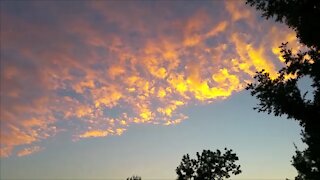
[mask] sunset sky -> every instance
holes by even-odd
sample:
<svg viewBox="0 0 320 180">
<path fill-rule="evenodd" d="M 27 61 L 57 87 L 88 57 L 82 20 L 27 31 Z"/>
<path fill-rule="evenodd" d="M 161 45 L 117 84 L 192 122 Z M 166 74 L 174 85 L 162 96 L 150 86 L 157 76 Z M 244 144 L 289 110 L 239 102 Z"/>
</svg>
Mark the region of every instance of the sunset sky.
<svg viewBox="0 0 320 180">
<path fill-rule="evenodd" d="M 254 72 L 265 69 L 273 78 L 284 63 L 278 47 L 283 42 L 289 42 L 289 47 L 296 51 L 303 47 L 298 43 L 295 33 L 282 24 L 263 19 L 255 9 L 245 5 L 244 1 L 231 0 L 177 1 L 162 0 L 154 1 L 131 1 L 127 0 L 85 1 L 59 0 L 36 1 L 3 0 L 1 4 L 1 98 L 1 167 L 0 178 L 27 179 L 92 178 L 110 179 L 114 178 L 123 179 L 136 174 L 145 179 L 172 179 L 176 177 L 175 170 L 184 154 L 188 153 L 193 157 L 198 150 L 232 148 L 239 157 L 243 173 L 234 179 L 279 179 L 292 178 L 297 174 L 290 161 L 295 151 L 294 142 L 300 149 L 304 147 L 300 139 L 300 128 L 297 122 L 281 117 L 260 113 L 252 109 L 258 101 L 245 89 L 247 83 L 253 82 Z"/>
</svg>

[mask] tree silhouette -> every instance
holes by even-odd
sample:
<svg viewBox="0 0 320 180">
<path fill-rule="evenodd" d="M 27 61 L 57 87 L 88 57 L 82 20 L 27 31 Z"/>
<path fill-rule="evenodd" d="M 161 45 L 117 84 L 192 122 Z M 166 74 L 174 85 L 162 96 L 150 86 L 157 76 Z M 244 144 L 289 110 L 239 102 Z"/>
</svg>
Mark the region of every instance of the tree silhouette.
<svg viewBox="0 0 320 180">
<path fill-rule="evenodd" d="M 133 175 L 135 176 L 133 176 L 129 178 L 126 179 L 128 180 L 141 180 L 141 177 L 139 176 Z"/>
<path fill-rule="evenodd" d="M 303 53 L 301 52 L 294 56 L 291 51 L 287 49 L 285 43 L 282 47 L 282 53 L 287 65 L 279 71 L 279 76 L 275 79 L 271 79 L 268 73 L 264 71 L 258 72 L 254 78 L 257 80 L 257 84 L 249 84 L 247 89 L 251 90 L 251 94 L 256 97 L 260 102 L 256 108 L 260 112 L 266 112 L 275 114 L 276 116 L 287 115 L 289 118 L 297 120 L 303 128 L 303 140 L 309 147 L 303 152 L 295 151 L 298 153 L 293 158 L 293 166 L 297 169 L 299 174 L 296 179 L 319 179 L 320 175 L 319 171 L 320 169 L 320 124 L 319 120 L 320 114 L 320 53 L 315 50 L 310 50 Z M 312 87 L 315 89 L 313 93 L 313 100 L 306 99 L 306 93 L 302 96 L 297 84 L 298 80 L 305 76 L 309 77 L 313 80 Z M 289 75 L 295 75 L 295 77 L 287 79 L 285 77 Z M 310 58 L 306 58 L 307 54 Z"/>
<path fill-rule="evenodd" d="M 256 96 L 260 102 L 256 108 L 260 112 L 272 113 L 277 116 L 287 115 L 289 119 L 296 119 L 303 128 L 302 139 L 308 146 L 306 150 L 302 151 L 296 150 L 296 154 L 293 158 L 293 166 L 297 169 L 298 173 L 296 180 L 316 180 L 320 179 L 320 112 L 320 52 L 319 47 L 320 23 L 315 22 L 314 17 L 320 17 L 320 1 L 306 0 L 269 1 L 261 0 L 247 0 L 247 3 L 263 11 L 263 16 L 267 18 L 275 16 L 277 21 L 284 22 L 290 27 L 295 30 L 300 41 L 306 45 L 308 49 L 304 52 L 293 54 L 291 50 L 287 48 L 285 43 L 280 46 L 282 55 L 285 60 L 286 66 L 280 70 L 276 79 L 271 79 L 268 73 L 264 71 L 257 72 L 254 78 L 258 81 L 247 86 L 247 90 L 251 90 L 251 95 Z M 302 77 L 307 77 L 312 80 L 313 94 L 313 99 L 306 99 L 306 93 L 302 95 L 297 83 Z M 313 17 L 309 16 L 316 15 Z"/>
<path fill-rule="evenodd" d="M 187 154 L 183 156 L 182 161 L 178 167 L 176 168 L 176 172 L 178 176 L 177 180 L 221 180 L 230 177 L 229 173 L 236 175 L 241 173 L 240 166 L 234 163 L 239 159 L 236 154 L 226 148 L 223 155 L 220 150 L 216 150 L 216 153 L 209 150 L 204 150 L 201 154 L 197 151 L 197 159 L 190 159 L 190 156 Z"/>
</svg>

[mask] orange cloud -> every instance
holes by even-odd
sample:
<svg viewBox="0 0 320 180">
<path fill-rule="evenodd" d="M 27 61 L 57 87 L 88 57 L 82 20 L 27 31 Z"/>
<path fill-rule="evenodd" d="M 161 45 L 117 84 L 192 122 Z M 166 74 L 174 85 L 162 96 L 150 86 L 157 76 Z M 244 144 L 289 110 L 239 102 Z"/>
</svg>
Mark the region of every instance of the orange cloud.
<svg viewBox="0 0 320 180">
<path fill-rule="evenodd" d="M 217 25 L 217 26 L 211 29 L 206 35 L 206 37 L 209 37 L 216 36 L 218 33 L 223 32 L 226 30 L 228 23 L 227 21 L 223 21 L 218 24 Z"/>
<path fill-rule="evenodd" d="M 125 73 L 125 69 L 124 67 L 115 65 L 115 66 L 110 67 L 108 72 L 111 77 L 112 78 L 114 79 L 115 77 L 120 75 L 124 73 Z"/>
<path fill-rule="evenodd" d="M 10 156 L 13 149 L 13 147 L 11 146 L 3 146 L 5 147 L 1 147 L 0 150 L 0 157 L 9 157 Z"/>
<path fill-rule="evenodd" d="M 40 151 L 40 146 L 33 146 L 53 137 L 62 130 L 70 131 L 73 139 L 100 137 L 123 134 L 134 123 L 145 123 L 165 125 L 172 125 L 180 123 L 188 117 L 179 111 L 183 107 L 203 103 L 211 103 L 218 99 L 224 99 L 239 91 L 243 90 L 256 71 L 264 69 L 274 76 L 282 62 L 277 46 L 283 41 L 289 41 L 297 49 L 299 48 L 293 33 L 284 27 L 258 21 L 251 9 L 237 2 L 214 2 L 223 4 L 226 9 L 221 9 L 222 15 L 211 10 L 212 3 L 203 8 L 188 10 L 184 16 L 178 12 L 187 10 L 183 8 L 175 10 L 165 4 L 153 9 L 144 10 L 134 3 L 120 6 L 111 2 L 102 2 L 94 1 L 89 4 L 86 10 L 103 18 L 96 22 L 91 20 L 81 12 L 68 13 L 57 16 L 58 30 L 47 24 L 40 26 L 30 20 L 26 22 L 17 16 L 6 16 L 7 22 L 0 28 L 4 34 L 2 51 L 5 55 L 1 66 L 1 157 L 7 157 L 21 149 L 16 155 L 21 156 Z M 130 16 L 118 12 L 127 11 Z M 156 13 L 161 11 L 162 16 L 155 16 Z M 69 124 L 64 127 L 57 126 L 61 124 Z M 25 29 L 19 33 L 17 29 Z M 32 41 L 26 37 L 33 37 Z"/>
<path fill-rule="evenodd" d="M 116 105 L 117 105 L 118 100 L 121 99 L 122 95 L 122 94 L 119 89 L 118 89 L 115 87 L 109 86 L 111 87 L 105 86 L 107 87 L 101 87 L 103 88 L 93 90 L 93 91 L 95 98 L 95 103 L 94 101 L 95 107 L 99 107 L 103 105 L 108 107 L 112 107 Z"/>
<path fill-rule="evenodd" d="M 210 19 L 206 11 L 200 10 L 199 10 L 189 19 L 188 19 L 184 28 L 184 40 L 183 45 L 188 47 L 190 46 L 194 46 L 200 43 L 202 40 L 201 30 L 206 26 L 206 24 Z M 201 19 L 201 21 L 198 20 Z"/>
</svg>

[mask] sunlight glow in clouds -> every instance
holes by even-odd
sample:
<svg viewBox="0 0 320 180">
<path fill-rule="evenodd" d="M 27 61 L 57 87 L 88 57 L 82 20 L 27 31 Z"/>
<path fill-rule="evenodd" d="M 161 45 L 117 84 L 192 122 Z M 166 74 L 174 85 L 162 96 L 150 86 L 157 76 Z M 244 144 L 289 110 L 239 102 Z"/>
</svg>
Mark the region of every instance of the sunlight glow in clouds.
<svg viewBox="0 0 320 180">
<path fill-rule="evenodd" d="M 186 106 L 192 106 L 202 103 L 213 103 L 217 99 L 225 99 L 235 92 L 242 91 L 257 70 L 266 69 L 273 77 L 282 63 L 278 46 L 287 40 L 294 47 L 298 47 L 294 33 L 282 26 L 271 24 L 258 18 L 259 15 L 239 1 L 223 1 L 207 2 L 208 6 L 183 6 L 165 1 L 159 1 L 152 5 L 147 2 L 137 2 L 93 1 L 82 4 L 69 13 L 67 2 L 43 2 L 35 1 L 16 14 L 12 8 L 20 3 L 8 2 L 1 14 L 1 89 L 1 157 L 7 157 L 13 154 L 24 156 L 42 150 L 41 142 L 64 131 L 71 132 L 73 141 L 91 137 L 103 137 L 111 135 L 121 135 L 134 123 L 147 123 L 163 125 L 171 125 L 180 123 L 188 117 L 179 111 Z M 224 7 L 218 12 L 216 6 Z"/>
</svg>

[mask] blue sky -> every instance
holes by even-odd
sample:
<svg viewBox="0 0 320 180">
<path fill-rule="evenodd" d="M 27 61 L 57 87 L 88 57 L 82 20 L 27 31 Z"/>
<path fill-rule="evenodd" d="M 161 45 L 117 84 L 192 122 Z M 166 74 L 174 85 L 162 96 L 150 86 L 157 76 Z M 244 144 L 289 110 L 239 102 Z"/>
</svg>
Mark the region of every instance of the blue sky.
<svg viewBox="0 0 320 180">
<path fill-rule="evenodd" d="M 231 148 L 238 154 L 243 173 L 235 178 L 244 179 L 276 179 L 293 178 L 296 173 L 290 162 L 294 152 L 293 142 L 303 148 L 300 139 L 300 128 L 295 121 L 259 113 L 252 109 L 257 102 L 244 88 L 248 82 L 252 82 L 254 73 L 262 69 L 267 70 L 273 78 L 283 64 L 278 47 L 282 42 L 288 42 L 294 52 L 302 48 L 295 37 L 295 33 L 283 25 L 260 18 L 260 14 L 240 1 L 229 1 L 196 1 L 186 3 L 182 1 L 119 1 L 80 1 L 76 4 L 71 1 L 31 1 L 27 3 L 20 1 L 1 1 L 1 178 L 31 179 L 58 178 L 125 178 L 137 173 L 144 178 L 175 178 L 175 169 L 184 154 L 194 155 L 198 150 Z"/>
</svg>

